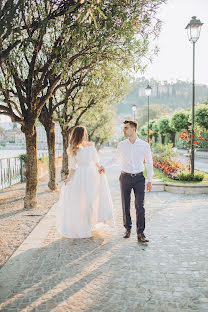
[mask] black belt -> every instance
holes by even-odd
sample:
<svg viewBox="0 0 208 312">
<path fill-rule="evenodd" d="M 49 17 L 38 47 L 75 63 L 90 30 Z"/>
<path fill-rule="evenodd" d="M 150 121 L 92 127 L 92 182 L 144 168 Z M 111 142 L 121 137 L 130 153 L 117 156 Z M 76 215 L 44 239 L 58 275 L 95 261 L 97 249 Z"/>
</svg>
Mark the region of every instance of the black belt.
<svg viewBox="0 0 208 312">
<path fill-rule="evenodd" d="M 123 174 L 128 175 L 133 176 L 131 177 L 143 175 L 143 172 L 132 174 L 134 173 L 129 173 L 122 171 L 120 172 Z"/>
</svg>

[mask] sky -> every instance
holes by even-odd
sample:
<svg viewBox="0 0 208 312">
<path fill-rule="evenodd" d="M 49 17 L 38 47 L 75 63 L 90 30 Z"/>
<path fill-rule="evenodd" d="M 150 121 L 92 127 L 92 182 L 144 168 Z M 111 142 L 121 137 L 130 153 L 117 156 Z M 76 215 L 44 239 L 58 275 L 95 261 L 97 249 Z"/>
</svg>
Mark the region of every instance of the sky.
<svg viewBox="0 0 208 312">
<path fill-rule="evenodd" d="M 160 10 L 158 16 L 163 22 L 162 27 L 157 44 L 160 50 L 158 56 L 154 57 L 153 63 L 149 65 L 144 76 L 148 78 L 154 78 L 161 81 L 167 80 L 168 81 L 174 81 L 178 79 L 192 81 L 192 73 L 193 51 L 192 44 L 188 39 L 187 32 L 185 28 L 193 16 L 196 16 L 203 23 L 199 40 L 196 42 L 195 73 L 195 77 L 196 83 L 208 84 L 208 0 L 167 0 L 167 3 L 162 5 Z"/>
</svg>

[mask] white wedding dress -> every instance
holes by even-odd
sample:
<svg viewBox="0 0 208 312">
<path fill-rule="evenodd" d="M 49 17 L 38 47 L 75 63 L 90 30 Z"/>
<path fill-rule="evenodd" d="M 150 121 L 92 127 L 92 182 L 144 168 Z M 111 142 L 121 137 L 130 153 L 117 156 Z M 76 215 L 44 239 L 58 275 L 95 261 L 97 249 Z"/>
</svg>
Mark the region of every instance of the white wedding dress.
<svg viewBox="0 0 208 312">
<path fill-rule="evenodd" d="M 63 184 L 56 210 L 56 226 L 59 233 L 63 236 L 69 238 L 87 238 L 92 236 L 91 230 L 93 229 L 96 223 L 108 221 L 112 220 L 112 208 L 113 208 L 111 196 L 108 185 L 108 182 L 105 174 L 99 174 L 96 165 L 99 161 L 96 149 L 94 145 L 86 146 L 80 149 L 75 157 L 71 157 L 70 162 L 70 167 L 76 170 L 69 182 Z"/>
</svg>

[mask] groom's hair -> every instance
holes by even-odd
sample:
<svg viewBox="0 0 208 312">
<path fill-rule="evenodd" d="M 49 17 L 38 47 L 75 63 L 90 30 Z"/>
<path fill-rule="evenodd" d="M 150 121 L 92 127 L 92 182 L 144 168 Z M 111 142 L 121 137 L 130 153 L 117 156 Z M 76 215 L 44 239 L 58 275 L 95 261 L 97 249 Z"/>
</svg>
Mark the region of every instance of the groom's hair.
<svg viewBox="0 0 208 312">
<path fill-rule="evenodd" d="M 133 120 L 126 120 L 122 123 L 125 124 L 129 123 L 131 127 L 136 129 L 137 131 L 138 126 L 138 122 Z"/>
</svg>

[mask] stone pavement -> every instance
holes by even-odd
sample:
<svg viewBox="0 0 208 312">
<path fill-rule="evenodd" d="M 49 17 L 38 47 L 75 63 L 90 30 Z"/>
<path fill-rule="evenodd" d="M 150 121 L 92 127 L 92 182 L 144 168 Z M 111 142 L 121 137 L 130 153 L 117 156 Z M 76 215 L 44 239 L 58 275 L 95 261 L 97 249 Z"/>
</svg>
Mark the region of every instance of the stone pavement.
<svg viewBox="0 0 208 312">
<path fill-rule="evenodd" d="M 150 241 L 147 245 L 137 244 L 135 230 L 135 211 L 132 205 L 133 227 L 131 238 L 126 240 L 122 238 L 123 231 L 118 179 L 119 170 L 116 166 L 107 171 L 114 204 L 115 229 L 110 228 L 106 225 L 100 225 L 93 233 L 93 237 L 89 239 L 64 239 L 56 232 L 55 225 L 54 206 L 47 214 L 4 266 L 0 274 L 0 311 L 27 311 L 112 312 L 145 312 L 154 311 L 159 312 L 208 311 L 208 237 L 207 233 L 208 215 L 208 195 L 192 195 L 172 194 L 165 192 L 148 193 L 146 197 L 146 234 Z M 107 155 L 109 151 L 102 151 Z"/>
</svg>

